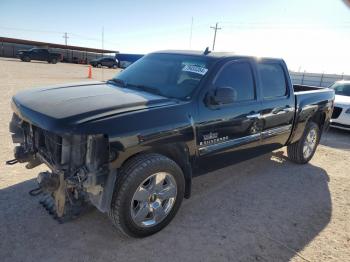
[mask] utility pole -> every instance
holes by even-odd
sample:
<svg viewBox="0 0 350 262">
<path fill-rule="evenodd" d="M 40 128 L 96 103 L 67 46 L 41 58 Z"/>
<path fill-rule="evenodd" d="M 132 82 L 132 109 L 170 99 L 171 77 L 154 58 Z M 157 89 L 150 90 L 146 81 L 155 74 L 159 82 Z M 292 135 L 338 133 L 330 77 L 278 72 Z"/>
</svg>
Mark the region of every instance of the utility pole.
<svg viewBox="0 0 350 262">
<path fill-rule="evenodd" d="M 102 28 L 102 38 L 101 36 L 102 44 L 102 58 L 104 55 L 104 25 Z M 104 79 L 104 70 L 102 66 L 101 70 L 102 68 L 102 82 Z"/>
<path fill-rule="evenodd" d="M 218 21 L 215 26 L 216 27 L 211 27 L 209 28 L 214 29 L 214 33 L 213 46 L 212 50 L 214 51 L 216 38 L 217 30 L 223 29 L 218 27 Z"/>
<path fill-rule="evenodd" d="M 67 39 L 69 38 L 67 32 L 65 32 L 63 37 L 65 40 L 65 44 L 67 47 Z"/>
<path fill-rule="evenodd" d="M 104 27 L 102 27 L 102 39 L 101 37 L 102 43 L 102 52 L 104 49 Z M 103 54 L 104 54 L 104 53 L 103 52 Z"/>
<path fill-rule="evenodd" d="M 192 38 L 193 24 L 193 16 L 191 19 L 191 24 L 190 33 L 189 46 L 191 50 L 192 44 Z"/>
</svg>

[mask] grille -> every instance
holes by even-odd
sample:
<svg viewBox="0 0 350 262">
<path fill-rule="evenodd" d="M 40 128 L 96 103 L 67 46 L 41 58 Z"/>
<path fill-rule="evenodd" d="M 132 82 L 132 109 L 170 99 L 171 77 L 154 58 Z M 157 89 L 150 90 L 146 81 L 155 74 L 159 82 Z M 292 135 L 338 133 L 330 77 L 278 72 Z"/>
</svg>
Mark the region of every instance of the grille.
<svg viewBox="0 0 350 262">
<path fill-rule="evenodd" d="M 333 113 L 331 118 L 334 119 L 338 118 L 342 111 L 342 108 L 338 107 L 334 107 Z"/>
</svg>

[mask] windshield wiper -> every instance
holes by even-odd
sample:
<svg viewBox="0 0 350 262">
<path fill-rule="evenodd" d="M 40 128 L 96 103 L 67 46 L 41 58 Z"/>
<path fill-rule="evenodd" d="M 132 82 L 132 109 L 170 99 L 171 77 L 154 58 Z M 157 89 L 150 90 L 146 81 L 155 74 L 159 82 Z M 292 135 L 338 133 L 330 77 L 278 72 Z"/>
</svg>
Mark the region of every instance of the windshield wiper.
<svg viewBox="0 0 350 262">
<path fill-rule="evenodd" d="M 139 90 L 145 91 L 151 93 L 162 96 L 164 96 L 160 91 L 160 90 L 156 88 L 143 85 L 133 84 L 127 83 L 120 79 L 114 78 L 107 81 L 107 83 L 111 84 L 115 84 L 122 87 L 127 88 L 135 88 Z"/>
<path fill-rule="evenodd" d="M 126 87 L 127 86 L 126 82 L 120 79 L 116 79 L 114 78 L 107 81 L 108 84 L 116 84 L 122 87 Z"/>
<path fill-rule="evenodd" d="M 164 93 L 163 95 L 161 91 L 160 93 L 160 90 L 156 88 L 143 85 L 131 84 L 127 84 L 126 87 L 136 88 L 140 90 L 155 94 L 157 95 L 164 96 Z"/>
</svg>

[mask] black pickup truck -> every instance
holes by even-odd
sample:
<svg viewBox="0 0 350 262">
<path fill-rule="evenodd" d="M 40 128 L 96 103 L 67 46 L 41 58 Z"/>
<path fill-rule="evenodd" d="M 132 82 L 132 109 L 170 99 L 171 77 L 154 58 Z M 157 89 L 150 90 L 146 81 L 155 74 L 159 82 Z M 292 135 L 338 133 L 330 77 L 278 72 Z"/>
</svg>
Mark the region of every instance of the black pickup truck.
<svg viewBox="0 0 350 262">
<path fill-rule="evenodd" d="M 62 55 L 58 53 L 54 53 L 49 51 L 48 49 L 42 48 L 31 48 L 33 49 L 25 50 L 19 50 L 17 54 L 17 55 L 22 61 L 29 62 L 32 60 L 45 61 L 49 63 L 56 64 L 57 62 L 62 60 Z"/>
<path fill-rule="evenodd" d="M 263 154 L 285 146 L 290 160 L 299 164 L 306 164 L 313 156 L 323 131 L 328 127 L 333 109 L 334 91 L 327 88 L 321 89 L 292 85 L 285 62 L 280 59 L 247 57 L 223 53 L 172 51 L 150 53 L 139 60 L 107 82 L 70 85 L 40 88 L 21 92 L 13 97 L 12 104 L 14 112 L 10 127 L 14 143 L 20 144 L 15 148 L 15 158 L 7 163 L 27 162 L 26 168 L 32 168 L 43 163 L 50 167 L 51 172 L 43 172 L 38 175 L 39 191 L 45 192 L 41 202 L 50 213 L 61 222 L 74 218 L 89 206 L 96 206 L 100 211 L 108 213 L 113 223 L 121 232 L 134 237 L 144 237 L 159 231 L 170 222 L 178 210 L 184 197 L 190 198 L 192 178 L 204 172 Z"/>
</svg>

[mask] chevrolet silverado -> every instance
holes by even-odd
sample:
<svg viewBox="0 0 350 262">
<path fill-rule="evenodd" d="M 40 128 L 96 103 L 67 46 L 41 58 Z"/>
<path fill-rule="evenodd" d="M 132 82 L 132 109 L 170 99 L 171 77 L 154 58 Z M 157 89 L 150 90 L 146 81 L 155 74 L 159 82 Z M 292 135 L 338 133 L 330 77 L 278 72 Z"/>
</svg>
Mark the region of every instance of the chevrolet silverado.
<svg viewBox="0 0 350 262">
<path fill-rule="evenodd" d="M 242 161 L 286 146 L 289 159 L 297 164 L 305 164 L 313 157 L 322 133 L 328 128 L 333 108 L 334 90 L 292 85 L 285 62 L 281 59 L 241 56 L 227 53 L 184 51 L 165 51 L 148 54 L 108 81 L 96 83 L 86 83 L 39 88 L 19 92 L 12 99 L 13 116 L 10 126 L 13 141 L 16 145 L 13 160 L 9 160 L 7 164 L 26 163 L 26 168 L 33 168 L 41 164 L 47 165 L 51 171 L 38 173 L 39 190 L 44 193 L 41 203 L 58 221 L 65 222 L 81 214 L 87 206 L 94 206 L 102 212 L 108 213 L 113 224 L 124 234 L 135 237 L 144 237 L 157 232 L 166 226 L 176 214 L 184 198 L 190 198 L 192 178 L 206 170 L 220 168 L 238 161 Z"/>
</svg>

